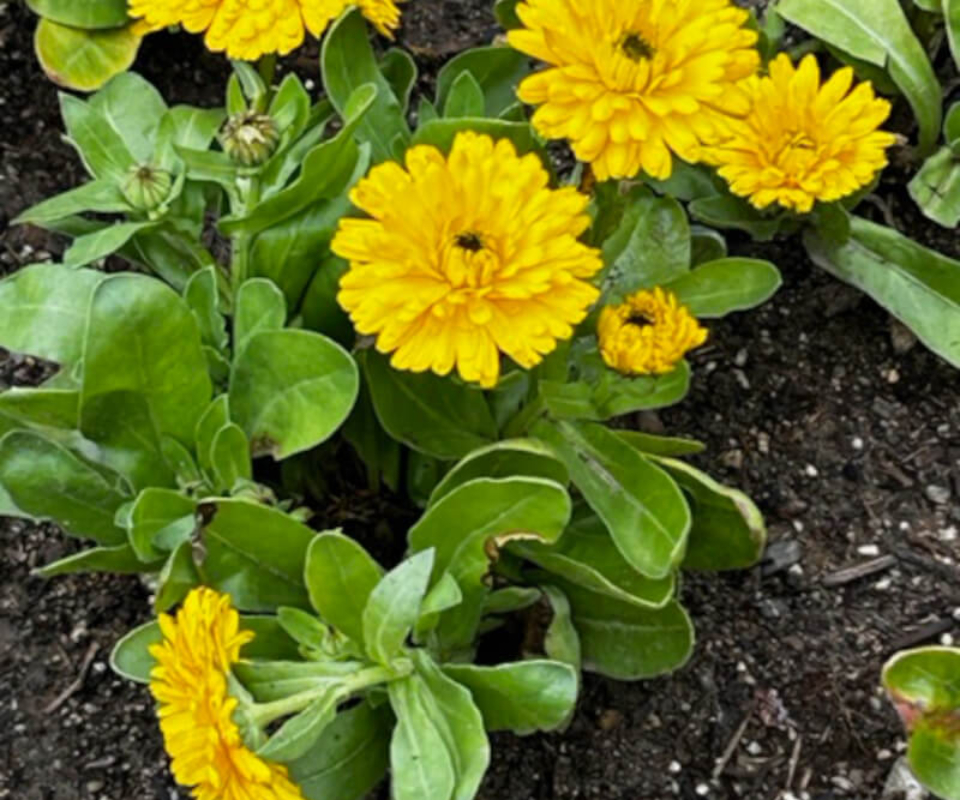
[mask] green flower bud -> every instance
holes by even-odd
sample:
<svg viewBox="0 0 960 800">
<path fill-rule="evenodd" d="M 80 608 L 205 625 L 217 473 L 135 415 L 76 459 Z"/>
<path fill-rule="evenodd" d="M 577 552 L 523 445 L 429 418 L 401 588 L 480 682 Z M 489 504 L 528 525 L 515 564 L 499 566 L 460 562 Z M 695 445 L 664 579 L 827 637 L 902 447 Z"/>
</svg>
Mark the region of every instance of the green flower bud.
<svg viewBox="0 0 960 800">
<path fill-rule="evenodd" d="M 280 135 L 276 122 L 268 115 L 251 111 L 246 111 L 234 115 L 228 119 L 219 136 L 219 140 L 224 150 L 233 161 L 248 167 L 262 165 L 275 151 L 279 141 Z"/>
<path fill-rule="evenodd" d="M 173 184 L 173 177 L 170 172 L 156 168 L 148 164 L 131 167 L 121 188 L 125 199 L 136 209 L 142 211 L 152 211 L 162 204 L 168 197 Z"/>
</svg>

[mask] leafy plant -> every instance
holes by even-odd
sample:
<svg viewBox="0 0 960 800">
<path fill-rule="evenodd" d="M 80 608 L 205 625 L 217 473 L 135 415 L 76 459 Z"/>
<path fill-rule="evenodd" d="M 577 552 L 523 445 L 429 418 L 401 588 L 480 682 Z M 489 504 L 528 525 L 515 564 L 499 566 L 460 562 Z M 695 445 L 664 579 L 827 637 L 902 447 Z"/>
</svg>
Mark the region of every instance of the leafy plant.
<svg viewBox="0 0 960 800">
<path fill-rule="evenodd" d="M 960 675 L 960 649 L 946 647 L 927 647 L 904 652 L 897 655 L 884 666 L 883 685 L 899 713 L 909 734 L 908 758 L 912 770 L 921 781 L 944 800 L 955 800 L 960 797 Z"/>
</svg>

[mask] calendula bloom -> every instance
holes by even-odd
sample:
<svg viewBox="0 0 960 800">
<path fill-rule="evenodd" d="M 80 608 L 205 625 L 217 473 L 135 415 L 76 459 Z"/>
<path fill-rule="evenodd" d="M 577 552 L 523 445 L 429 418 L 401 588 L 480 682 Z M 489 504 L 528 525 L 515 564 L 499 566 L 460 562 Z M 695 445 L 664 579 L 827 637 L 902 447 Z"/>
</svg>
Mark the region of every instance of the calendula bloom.
<svg viewBox="0 0 960 800">
<path fill-rule="evenodd" d="M 737 88 L 737 82 L 758 70 L 757 33 L 744 27 L 750 14 L 725 0 L 527 0 L 516 7 L 524 27 L 508 32 L 509 44 L 551 66 L 521 82 L 518 95 L 525 103 L 540 106 L 533 117 L 533 124 L 545 137 L 569 139 L 579 160 L 591 163 L 597 179 L 634 177 L 641 171 L 662 180 L 672 173 L 672 153 L 691 163 L 700 160 L 700 144 L 711 131 L 717 115 L 746 113 L 746 95 Z"/>
<path fill-rule="evenodd" d="M 319 38 L 330 23 L 349 7 L 358 7 L 383 35 L 390 36 L 399 25 L 400 13 L 397 3 L 405 0 L 129 0 L 129 12 L 132 17 L 141 18 L 150 31 L 178 24 L 192 33 L 206 32 L 205 44 L 213 52 L 225 51 L 231 59 L 254 60 L 271 53 L 287 54 L 303 43 L 306 31 Z"/>
<path fill-rule="evenodd" d="M 887 164 L 886 149 L 897 141 L 893 134 L 878 129 L 890 115 L 890 103 L 876 97 L 869 81 L 853 87 L 853 69 L 843 67 L 821 86 L 819 64 L 812 54 L 805 57 L 796 69 L 788 56 L 782 53 L 770 64 L 768 77 L 750 77 L 742 84 L 751 99 L 750 113 L 741 119 L 725 119 L 720 128 L 720 138 L 707 154 L 735 194 L 749 198 L 752 205 L 762 209 L 775 203 L 802 213 L 810 212 L 816 200 L 831 203 L 866 187 Z"/>
<path fill-rule="evenodd" d="M 240 630 L 239 614 L 231 606 L 229 597 L 208 588 L 198 588 L 189 594 L 175 618 L 163 614 L 159 619 L 164 641 L 151 647 L 150 652 L 158 663 L 151 673 L 151 692 L 159 704 L 158 714 L 166 748 L 171 758 L 171 769 L 178 783 L 192 788 L 193 797 L 199 800 L 303 800 L 299 788 L 290 781 L 285 767 L 265 761 L 245 746 L 239 729 L 232 716 L 239 702 L 228 693 L 228 675 L 232 665 L 239 660 L 241 647 L 253 639 L 252 632 Z"/>
<path fill-rule="evenodd" d="M 491 388 L 498 382 L 501 352 L 523 367 L 532 367 L 562 339 L 569 338 L 599 294 L 587 280 L 603 267 L 599 252 L 577 240 L 591 223 L 585 211 L 589 198 L 572 188 L 549 189 L 549 176 L 537 155 L 519 156 L 512 142 L 464 131 L 456 136 L 448 158 L 433 146 L 415 146 L 406 153 L 405 167 L 391 161 L 378 166 L 352 191 L 351 200 L 373 219 L 342 219 L 331 249 L 351 264 L 341 281 L 338 299 L 360 333 L 375 336 L 378 351 L 392 354 L 392 365 L 398 369 L 447 375 L 455 366 L 463 378 Z"/>
<path fill-rule="evenodd" d="M 652 375 L 670 373 L 689 351 L 703 344 L 708 336 L 708 332 L 678 299 L 673 293 L 658 287 L 652 290 L 644 290 L 631 295 L 621 305 L 607 306 L 602 310 L 598 325 L 598 338 L 601 355 L 608 366 L 626 375 Z"/>
</svg>

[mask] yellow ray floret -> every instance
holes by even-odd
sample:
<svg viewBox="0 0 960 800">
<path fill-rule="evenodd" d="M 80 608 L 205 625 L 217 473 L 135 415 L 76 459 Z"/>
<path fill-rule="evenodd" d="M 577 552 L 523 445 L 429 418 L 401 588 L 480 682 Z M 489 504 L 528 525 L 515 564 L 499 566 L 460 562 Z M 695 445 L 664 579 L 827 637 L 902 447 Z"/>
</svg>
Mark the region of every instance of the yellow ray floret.
<svg viewBox="0 0 960 800">
<path fill-rule="evenodd" d="M 470 132 L 458 133 L 448 158 L 433 146 L 418 146 L 408 150 L 404 166 L 391 162 L 375 167 L 351 194 L 353 202 L 373 219 L 343 219 L 331 247 L 351 264 L 341 281 L 338 301 L 351 316 L 358 333 L 375 336 L 378 351 L 393 354 L 392 365 L 398 369 L 446 375 L 456 367 L 463 379 L 491 388 L 499 380 L 501 352 L 526 369 L 535 365 L 563 339 L 569 338 L 599 294 L 588 280 L 603 266 L 598 252 L 577 240 L 591 224 L 586 209 L 589 199 L 572 188 L 549 189 L 549 175 L 536 155 L 519 156 L 512 142 Z"/>
<path fill-rule="evenodd" d="M 895 135 L 878 129 L 890 115 L 890 103 L 876 97 L 869 81 L 853 87 L 853 69 L 843 67 L 821 86 L 818 62 L 809 54 L 796 69 L 787 55 L 781 54 L 770 64 L 768 77 L 753 76 L 742 83 L 750 99 L 750 112 L 742 119 L 724 120 L 717 143 L 706 151 L 708 160 L 715 163 L 735 194 L 749 198 L 753 205 L 762 209 L 774 204 L 803 213 L 809 212 L 816 201 L 832 202 L 849 195 L 870 183 L 887 164 L 886 149 L 896 142 Z"/>
<path fill-rule="evenodd" d="M 162 614 L 159 620 L 164 641 L 151 647 L 150 654 L 159 662 L 151 674 L 151 692 L 159 704 L 158 714 L 166 748 L 171 760 L 171 769 L 178 783 L 191 788 L 195 800 L 303 800 L 299 788 L 290 781 L 285 767 L 265 761 L 245 746 L 239 730 L 232 717 L 238 701 L 229 695 L 227 679 L 232 665 L 239 660 L 241 647 L 253 639 L 253 633 L 240 630 L 239 614 L 231 607 L 229 597 L 208 588 L 198 588 L 190 593 L 175 618 Z"/>
<path fill-rule="evenodd" d="M 526 0 L 516 8 L 524 27 L 508 33 L 511 45 L 551 66 L 521 82 L 518 95 L 526 103 L 539 106 L 532 122 L 546 138 L 569 139 L 579 160 L 591 163 L 598 180 L 635 177 L 641 170 L 663 180 L 672 173 L 672 153 L 691 163 L 700 160 L 700 144 L 711 131 L 716 116 L 746 111 L 746 99 L 735 83 L 758 70 L 757 33 L 743 27 L 750 15 L 727 0 Z"/>
<path fill-rule="evenodd" d="M 364 15 L 383 35 L 390 36 L 399 25 L 400 13 L 397 3 L 405 0 L 129 0 L 129 12 L 132 17 L 139 18 L 152 30 L 174 25 L 181 25 L 192 33 L 206 32 L 205 43 L 212 52 L 225 52 L 232 59 L 255 60 L 269 53 L 286 54 L 303 44 L 306 31 L 319 38 L 328 25 L 347 8 L 357 6 Z"/>
<path fill-rule="evenodd" d="M 680 304 L 673 293 L 658 287 L 652 290 L 644 290 L 631 295 L 620 305 L 604 307 L 598 325 L 598 338 L 601 355 L 608 366 L 626 375 L 652 375 L 670 373 L 689 351 L 703 344 L 708 336 L 708 331 L 702 327 L 686 307 Z"/>
</svg>

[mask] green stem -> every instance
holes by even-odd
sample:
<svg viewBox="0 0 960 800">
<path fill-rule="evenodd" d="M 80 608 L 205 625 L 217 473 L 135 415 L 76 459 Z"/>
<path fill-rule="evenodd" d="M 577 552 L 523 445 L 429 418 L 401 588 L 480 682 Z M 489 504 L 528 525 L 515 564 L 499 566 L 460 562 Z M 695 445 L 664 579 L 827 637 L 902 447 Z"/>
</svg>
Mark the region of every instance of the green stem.
<svg viewBox="0 0 960 800">
<path fill-rule="evenodd" d="M 511 419 L 504 428 L 503 439 L 509 439 L 521 437 L 525 435 L 533 424 L 547 409 L 542 397 L 538 394 L 535 398 Z"/>
<path fill-rule="evenodd" d="M 277 53 L 271 53 L 262 56 L 257 65 L 258 72 L 266 88 L 265 94 L 259 99 L 257 111 L 261 113 L 265 113 L 273 97 L 273 83 L 276 71 L 277 61 Z"/>
<path fill-rule="evenodd" d="M 256 703 L 247 710 L 247 719 L 262 729 L 279 719 L 295 714 L 305 709 L 313 702 L 326 694 L 333 688 L 341 699 L 367 688 L 404 677 L 412 671 L 412 664 L 403 663 L 396 669 L 381 667 L 371 667 L 344 678 L 317 677 L 318 685 L 313 688 L 270 703 Z"/>
<path fill-rule="evenodd" d="M 234 235 L 232 242 L 231 269 L 232 295 L 234 302 L 243 283 L 250 277 L 251 269 L 250 257 L 251 253 L 252 238 L 247 232 L 241 232 Z M 239 208 L 235 212 L 237 216 L 243 218 L 249 215 L 260 201 L 260 180 L 258 172 L 251 172 L 240 179 L 238 187 L 240 196 Z"/>
</svg>

